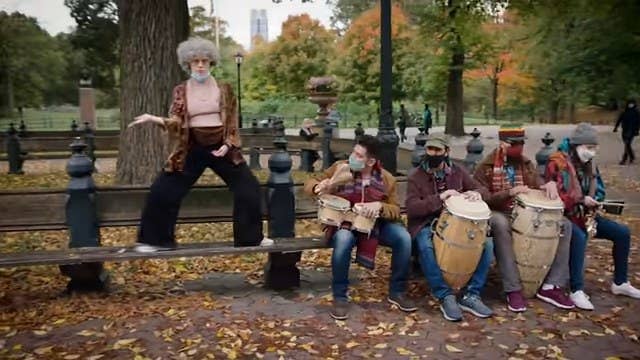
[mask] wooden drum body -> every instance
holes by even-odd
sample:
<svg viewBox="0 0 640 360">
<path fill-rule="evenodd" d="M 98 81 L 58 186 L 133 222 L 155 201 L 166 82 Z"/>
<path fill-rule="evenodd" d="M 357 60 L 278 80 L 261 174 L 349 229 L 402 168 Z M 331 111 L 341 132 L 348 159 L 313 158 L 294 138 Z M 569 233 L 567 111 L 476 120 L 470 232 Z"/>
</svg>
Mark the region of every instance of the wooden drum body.
<svg viewBox="0 0 640 360">
<path fill-rule="evenodd" d="M 532 190 L 527 193 L 518 195 L 512 214 L 512 233 L 513 247 L 522 284 L 524 296 L 533 297 L 544 280 L 554 259 L 556 254 L 562 226 L 563 204 L 560 199 L 552 200 L 547 198 L 545 192 L 538 190 Z"/>
<path fill-rule="evenodd" d="M 348 220 L 348 213 L 350 210 L 350 205 L 349 201 L 340 197 L 333 195 L 321 195 L 318 200 L 319 205 L 318 210 L 318 218 L 321 223 L 332 226 L 339 226 L 346 220 Z"/>
<path fill-rule="evenodd" d="M 436 259 L 445 280 L 452 288 L 458 290 L 465 286 L 474 272 L 480 260 L 484 246 L 489 220 L 491 213 L 488 206 L 482 201 L 470 202 L 462 196 L 449 197 L 445 202 L 445 207 L 437 221 L 433 237 L 433 242 Z"/>
</svg>

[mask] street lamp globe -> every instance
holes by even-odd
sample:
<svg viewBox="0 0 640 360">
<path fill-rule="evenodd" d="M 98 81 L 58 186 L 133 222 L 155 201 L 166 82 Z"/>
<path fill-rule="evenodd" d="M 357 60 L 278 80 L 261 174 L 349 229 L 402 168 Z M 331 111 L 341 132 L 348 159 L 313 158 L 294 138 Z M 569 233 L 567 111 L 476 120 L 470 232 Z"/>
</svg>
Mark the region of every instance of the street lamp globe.
<svg viewBox="0 0 640 360">
<path fill-rule="evenodd" d="M 235 55 L 235 60 L 238 65 L 242 64 L 244 56 L 239 52 L 238 51 Z"/>
</svg>

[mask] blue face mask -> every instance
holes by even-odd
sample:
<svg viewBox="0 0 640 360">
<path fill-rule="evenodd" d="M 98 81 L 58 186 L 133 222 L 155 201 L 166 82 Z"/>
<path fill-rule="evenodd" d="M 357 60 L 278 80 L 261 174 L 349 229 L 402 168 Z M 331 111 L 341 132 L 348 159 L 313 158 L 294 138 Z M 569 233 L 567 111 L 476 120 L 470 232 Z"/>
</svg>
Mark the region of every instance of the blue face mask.
<svg viewBox="0 0 640 360">
<path fill-rule="evenodd" d="M 199 83 L 203 83 L 208 79 L 210 75 L 208 73 L 206 74 L 201 74 L 197 72 L 192 72 L 191 75 L 191 77 Z"/>
<path fill-rule="evenodd" d="M 365 162 L 356 158 L 353 154 L 350 154 L 348 162 L 349 162 L 349 166 L 352 171 L 357 171 L 355 172 L 362 171 L 365 167 Z"/>
</svg>

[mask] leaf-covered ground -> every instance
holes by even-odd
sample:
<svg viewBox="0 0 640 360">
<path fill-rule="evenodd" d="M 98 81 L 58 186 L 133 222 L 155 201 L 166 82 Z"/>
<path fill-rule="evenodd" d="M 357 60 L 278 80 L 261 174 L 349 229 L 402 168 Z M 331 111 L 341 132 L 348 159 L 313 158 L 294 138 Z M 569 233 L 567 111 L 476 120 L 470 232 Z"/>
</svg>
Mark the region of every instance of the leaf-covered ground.
<svg viewBox="0 0 640 360">
<path fill-rule="evenodd" d="M 42 266 L 0 269 L 0 358 L 39 359 L 81 359 L 266 358 L 271 359 L 342 358 L 426 358 L 529 359 L 552 358 L 590 359 L 610 357 L 632 359 L 640 357 L 640 301 L 612 295 L 608 289 L 612 275 L 611 244 L 605 240 L 595 240 L 589 244 L 585 286 L 596 307 L 594 312 L 558 310 L 537 300 L 531 300 L 529 310 L 519 315 L 507 311 L 500 291 L 501 285 L 494 266 L 484 294 L 486 301 L 496 313 L 493 318 L 482 320 L 466 314 L 463 323 L 450 323 L 444 320 L 421 275 L 415 273 L 409 284 L 409 295 L 420 304 L 417 313 L 406 315 L 386 302 L 389 271 L 390 253 L 383 248 L 378 251 L 376 269 L 372 272 L 353 265 L 351 295 L 354 306 L 347 322 L 334 321 L 328 315 L 330 296 L 330 250 L 305 251 L 301 265 L 304 280 L 300 289 L 278 293 L 262 288 L 262 270 L 267 258 L 265 254 L 165 260 L 148 260 L 106 264 L 111 278 L 111 291 L 107 294 L 63 295 L 66 281 L 55 266 Z M 0 252 L 61 248 L 67 244 L 67 234 L 63 231 L 0 233 Z M 196 240 L 207 241 L 230 239 L 232 234 L 231 224 L 178 225 L 178 241 Z M 636 209 L 617 219 L 629 224 L 633 230 L 629 277 L 633 284 L 640 285 L 639 237 L 640 215 Z M 617 167 L 605 172 L 608 181 L 629 200 L 640 194 L 640 187 Z M 135 241 L 135 227 L 101 229 L 104 245 L 131 244 Z M 318 235 L 320 230 L 315 221 L 296 222 L 297 236 Z M 46 180 L 34 178 L 32 184 L 47 184 Z M 5 176 L 0 176 L 0 183 L 7 184 Z"/>
</svg>

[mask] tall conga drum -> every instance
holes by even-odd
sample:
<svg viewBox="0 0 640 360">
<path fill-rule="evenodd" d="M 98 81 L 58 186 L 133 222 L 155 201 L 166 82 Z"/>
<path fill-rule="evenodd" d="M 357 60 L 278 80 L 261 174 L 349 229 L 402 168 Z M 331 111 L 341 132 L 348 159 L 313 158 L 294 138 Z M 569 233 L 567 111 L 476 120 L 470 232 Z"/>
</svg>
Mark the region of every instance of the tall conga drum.
<svg viewBox="0 0 640 360">
<path fill-rule="evenodd" d="M 511 217 L 512 221 L 511 226 L 514 252 L 523 288 L 523 292 L 526 297 L 533 297 L 544 280 L 554 260 L 556 254 L 561 231 L 564 205 L 559 198 L 554 200 L 549 199 L 544 191 L 536 190 L 531 190 L 516 197 L 514 207 Z"/>
<path fill-rule="evenodd" d="M 463 196 L 452 196 L 445 201 L 444 208 L 437 221 L 433 235 L 433 242 L 436 259 L 445 280 L 452 288 L 458 290 L 465 286 L 476 269 L 482 254 L 488 226 L 488 221 L 492 213 L 484 201 L 469 201 Z"/>
</svg>

